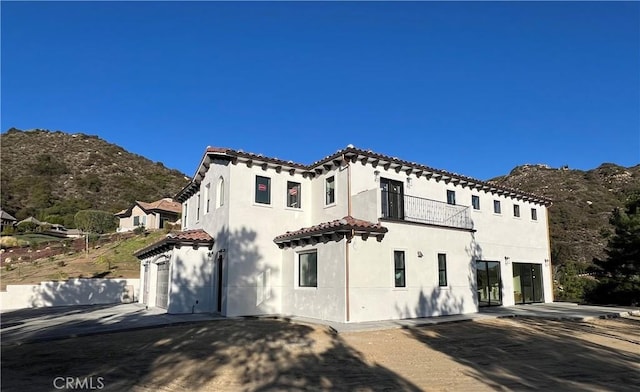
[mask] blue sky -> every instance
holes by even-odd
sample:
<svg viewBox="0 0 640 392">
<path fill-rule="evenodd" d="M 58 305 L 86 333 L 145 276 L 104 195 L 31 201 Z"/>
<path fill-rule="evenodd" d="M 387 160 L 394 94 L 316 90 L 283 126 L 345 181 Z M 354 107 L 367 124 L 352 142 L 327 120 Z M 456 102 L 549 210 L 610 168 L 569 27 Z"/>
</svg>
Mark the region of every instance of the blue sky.
<svg viewBox="0 0 640 392">
<path fill-rule="evenodd" d="M 516 165 L 535 162 L 588 170 L 608 161 L 627 166 L 640 164 L 640 2 L 211 2 L 2 2 L 1 130 L 38 128 L 95 135 L 192 176 L 207 145 L 229 147 L 308 164 L 349 144 L 485 180 L 508 172 Z"/>
</svg>

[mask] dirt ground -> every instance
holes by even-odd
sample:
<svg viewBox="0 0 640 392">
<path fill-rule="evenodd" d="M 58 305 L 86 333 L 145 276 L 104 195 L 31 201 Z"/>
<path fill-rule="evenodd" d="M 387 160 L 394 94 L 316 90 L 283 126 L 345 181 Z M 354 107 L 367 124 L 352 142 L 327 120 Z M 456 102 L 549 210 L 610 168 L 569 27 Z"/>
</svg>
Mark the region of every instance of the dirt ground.
<svg viewBox="0 0 640 392">
<path fill-rule="evenodd" d="M 266 319 L 229 320 L 101 335 L 22 345 L 2 344 L 2 391 L 57 391 L 69 377 L 75 389 L 114 391 L 236 391 L 297 390 L 356 391 L 439 390 L 454 391 L 515 390 L 586 391 L 637 391 L 640 384 L 640 317 L 629 317 L 583 322 L 517 318 L 443 324 L 416 328 L 334 334 L 325 327 L 298 324 Z"/>
</svg>

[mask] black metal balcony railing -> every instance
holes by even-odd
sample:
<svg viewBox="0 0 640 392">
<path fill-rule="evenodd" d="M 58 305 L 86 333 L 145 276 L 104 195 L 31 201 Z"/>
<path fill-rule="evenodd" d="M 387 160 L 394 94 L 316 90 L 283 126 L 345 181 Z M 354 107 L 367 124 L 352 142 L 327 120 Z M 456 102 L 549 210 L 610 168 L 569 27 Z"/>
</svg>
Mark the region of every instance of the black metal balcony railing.
<svg viewBox="0 0 640 392">
<path fill-rule="evenodd" d="M 469 207 L 464 206 L 452 205 L 444 202 L 396 193 L 382 190 L 382 215 L 384 218 L 395 219 L 413 222 L 467 229 L 472 229 L 473 227 L 469 212 Z"/>
</svg>

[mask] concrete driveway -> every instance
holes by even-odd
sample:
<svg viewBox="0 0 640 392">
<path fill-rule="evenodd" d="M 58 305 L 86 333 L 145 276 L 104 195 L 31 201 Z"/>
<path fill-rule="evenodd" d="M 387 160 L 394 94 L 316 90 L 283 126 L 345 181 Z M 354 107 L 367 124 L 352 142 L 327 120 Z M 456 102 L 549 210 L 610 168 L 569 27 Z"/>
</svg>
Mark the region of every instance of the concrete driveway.
<svg viewBox="0 0 640 392">
<path fill-rule="evenodd" d="M 146 309 L 142 304 L 119 304 L 117 305 L 98 305 L 24 309 L 2 313 L 0 323 L 0 336 L 2 344 L 16 344 L 52 340 L 97 334 L 176 325 L 190 323 L 220 320 L 225 318 L 216 314 L 167 314 L 163 309 L 155 308 Z M 438 317 L 354 323 L 340 323 L 297 317 L 276 316 L 289 319 L 298 323 L 319 324 L 327 326 L 336 333 L 381 330 L 397 328 L 408 328 L 418 326 L 492 318 L 519 317 L 534 317 L 552 319 L 561 319 L 584 320 L 594 318 L 608 318 L 626 315 L 640 315 L 640 308 L 589 306 L 566 303 L 520 305 L 511 307 L 482 308 L 479 313 Z"/>
</svg>

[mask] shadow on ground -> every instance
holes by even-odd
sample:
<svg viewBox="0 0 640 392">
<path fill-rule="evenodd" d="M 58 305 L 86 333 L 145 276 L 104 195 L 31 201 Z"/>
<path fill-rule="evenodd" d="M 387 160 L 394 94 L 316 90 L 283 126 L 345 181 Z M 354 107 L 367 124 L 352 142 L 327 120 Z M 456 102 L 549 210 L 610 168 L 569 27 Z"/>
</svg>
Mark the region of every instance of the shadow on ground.
<svg viewBox="0 0 640 392">
<path fill-rule="evenodd" d="M 187 390 L 355 390 L 401 390 L 418 391 L 417 387 L 388 369 L 365 361 L 361 353 L 348 346 L 339 336 L 331 334 L 328 330 L 277 320 L 248 320 L 215 321 L 186 326 L 168 327 L 122 333 L 116 333 L 30 344 L 2 346 L 2 365 L 3 391 L 42 390 L 53 390 L 52 382 L 56 377 L 93 378 L 102 377 L 105 391 L 140 390 L 182 391 Z"/>
<path fill-rule="evenodd" d="M 576 391 L 597 390 L 636 391 L 640 382 L 640 333 L 618 333 L 618 331 L 640 331 L 640 319 L 621 318 L 610 321 L 615 325 L 606 329 L 591 323 L 576 321 L 558 321 L 530 318 L 518 318 L 499 322 L 479 322 L 410 329 L 407 333 L 430 348 L 440 351 L 470 369 L 465 375 L 473 378 L 496 390 L 551 390 Z M 612 339 L 638 349 L 634 351 L 615 350 L 616 342 L 610 342 L 609 347 L 599 344 L 597 339 Z"/>
</svg>

